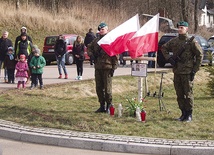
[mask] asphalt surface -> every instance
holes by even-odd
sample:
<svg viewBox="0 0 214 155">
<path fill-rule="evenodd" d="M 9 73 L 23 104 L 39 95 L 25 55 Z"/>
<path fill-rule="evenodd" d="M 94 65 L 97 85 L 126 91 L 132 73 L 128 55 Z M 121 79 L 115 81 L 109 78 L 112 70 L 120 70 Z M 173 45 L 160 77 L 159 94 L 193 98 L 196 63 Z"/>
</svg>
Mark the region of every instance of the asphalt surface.
<svg viewBox="0 0 214 155">
<path fill-rule="evenodd" d="M 10 140 L 0 138 L 0 145 L 1 149 L 0 151 L 0 155 L 110 155 L 108 154 L 115 155 L 136 155 L 138 154 L 123 153 L 119 153 L 111 152 L 111 153 L 104 151 L 87 150 L 70 148 L 62 147 L 57 146 L 45 145 L 30 143 L 23 142 Z M 146 155 L 145 153 L 144 155 Z"/>
<path fill-rule="evenodd" d="M 23 142 L 27 142 L 46 145 L 62 147 L 104 151 L 116 152 L 127 153 L 150 154 L 161 155 L 159 154 L 168 155 L 214 155 L 214 141 L 202 140 L 183 140 L 169 139 L 151 138 L 131 136 L 116 135 L 93 133 L 78 132 L 67 130 L 61 130 L 46 128 L 35 128 L 23 125 L 8 121 L 0 120 L 0 137 Z M 67 66 L 69 77 L 68 79 L 58 79 L 58 73 L 56 65 L 52 65 L 44 67 L 44 75 L 43 73 L 44 85 L 64 82 L 71 81 L 75 81 L 76 73 L 76 65 Z M 94 68 L 88 64 L 84 64 L 84 68 L 83 79 L 94 79 Z M 126 75 L 131 75 L 131 70 L 130 66 L 126 67 L 119 67 L 115 72 L 115 76 Z M 3 91 L 6 89 L 15 89 L 17 84 L 9 84 L 3 83 L 3 79 L 1 76 L 0 90 Z M 155 71 L 160 72 L 167 72 L 170 68 L 164 69 L 159 68 Z M 156 70 L 148 68 L 148 72 L 153 72 Z"/>
<path fill-rule="evenodd" d="M 52 65 L 46 66 L 44 67 L 43 80 L 44 86 L 48 84 L 63 83 L 70 81 L 76 81 L 75 79 L 77 75 L 76 66 L 75 64 L 71 65 L 67 65 L 66 67 L 68 74 L 68 79 L 64 79 L 64 74 L 62 79 L 58 79 L 59 74 L 58 72 L 57 65 Z M 90 79 L 94 79 L 94 67 L 90 65 L 87 63 L 84 64 L 83 75 L 83 80 Z M 130 65 L 127 67 L 118 67 L 118 68 L 115 72 L 115 76 L 126 75 L 130 75 L 131 73 Z M 0 89 L 6 89 L 15 88 L 16 86 L 16 84 L 10 84 L 4 83 L 3 72 L 4 71 L 1 71 L 0 82 Z M 30 86 L 30 84 L 26 85 L 29 86 Z M 15 82 L 17 83 L 16 80 Z"/>
</svg>

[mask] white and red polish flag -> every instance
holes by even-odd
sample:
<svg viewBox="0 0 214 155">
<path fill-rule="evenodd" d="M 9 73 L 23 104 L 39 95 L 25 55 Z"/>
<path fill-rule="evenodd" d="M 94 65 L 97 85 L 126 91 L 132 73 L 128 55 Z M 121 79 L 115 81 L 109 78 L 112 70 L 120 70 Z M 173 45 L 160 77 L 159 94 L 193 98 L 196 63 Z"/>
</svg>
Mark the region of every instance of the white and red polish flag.
<svg viewBox="0 0 214 155">
<path fill-rule="evenodd" d="M 120 25 L 106 34 L 103 38 L 98 41 L 99 46 L 110 56 L 113 56 L 125 52 L 123 51 L 127 51 L 127 46 L 126 44 L 128 40 L 129 39 L 140 29 L 139 18 L 138 14 L 136 15 Z"/>
<path fill-rule="evenodd" d="M 127 45 L 129 53 L 131 57 L 131 58 L 135 58 L 141 56 L 145 53 L 152 52 L 156 52 L 158 49 L 158 41 L 159 23 L 159 14 L 156 15 L 142 26 L 135 34 L 132 38 L 127 41 Z"/>
</svg>

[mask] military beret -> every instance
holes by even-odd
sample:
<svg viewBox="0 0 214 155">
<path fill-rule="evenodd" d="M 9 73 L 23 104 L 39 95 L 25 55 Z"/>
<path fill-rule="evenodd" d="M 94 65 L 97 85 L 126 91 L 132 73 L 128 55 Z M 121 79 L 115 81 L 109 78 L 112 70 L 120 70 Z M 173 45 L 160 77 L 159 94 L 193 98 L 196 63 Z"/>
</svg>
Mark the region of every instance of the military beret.
<svg viewBox="0 0 214 155">
<path fill-rule="evenodd" d="M 98 29 L 100 32 L 100 29 L 107 26 L 107 24 L 103 22 L 99 24 Z"/>
<path fill-rule="evenodd" d="M 181 21 L 177 23 L 177 28 L 180 26 L 188 27 L 188 23 L 184 21 Z"/>
</svg>

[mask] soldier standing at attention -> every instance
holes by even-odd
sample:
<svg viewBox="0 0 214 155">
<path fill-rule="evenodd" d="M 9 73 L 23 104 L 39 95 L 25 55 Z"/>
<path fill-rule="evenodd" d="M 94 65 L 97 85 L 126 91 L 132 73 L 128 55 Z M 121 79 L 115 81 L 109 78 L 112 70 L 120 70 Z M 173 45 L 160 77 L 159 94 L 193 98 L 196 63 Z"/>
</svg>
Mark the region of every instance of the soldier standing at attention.
<svg viewBox="0 0 214 155">
<path fill-rule="evenodd" d="M 88 54 L 91 58 L 92 55 L 95 59 L 94 62 L 95 73 L 96 91 L 100 105 L 99 109 L 94 112 L 108 112 L 108 110 L 110 106 L 112 103 L 112 79 L 114 72 L 118 65 L 118 60 L 117 56 L 109 56 L 97 43 L 100 39 L 106 35 L 108 31 L 108 27 L 105 23 L 101 23 L 98 27 L 98 29 L 100 33 L 99 37 L 94 39 L 88 46 Z M 106 108 L 105 106 L 106 103 Z"/>
<path fill-rule="evenodd" d="M 178 105 L 179 105 L 179 109 L 181 110 L 182 114 L 182 115 L 176 120 L 189 122 L 192 121 L 193 103 L 193 82 L 195 74 L 199 69 L 202 59 L 202 50 L 198 43 L 194 40 L 190 41 L 189 39 L 188 32 L 188 23 L 184 21 L 182 21 L 177 24 L 178 32 L 178 37 L 174 38 L 162 46 L 162 52 L 166 60 L 167 60 L 171 63 L 173 67 L 174 79 L 174 87 L 176 92 Z M 181 47 L 184 47 L 184 50 L 180 54 L 179 58 L 181 59 L 176 59 L 173 56 L 177 54 L 181 51 Z M 172 57 L 171 55 L 170 57 L 169 52 L 173 52 L 173 55 Z"/>
</svg>

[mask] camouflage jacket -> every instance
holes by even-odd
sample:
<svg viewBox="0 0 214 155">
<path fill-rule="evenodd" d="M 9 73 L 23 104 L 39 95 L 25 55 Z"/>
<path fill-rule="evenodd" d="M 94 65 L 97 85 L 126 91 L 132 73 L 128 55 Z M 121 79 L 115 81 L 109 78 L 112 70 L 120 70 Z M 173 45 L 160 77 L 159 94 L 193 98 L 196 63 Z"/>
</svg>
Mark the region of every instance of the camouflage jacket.
<svg viewBox="0 0 214 155">
<path fill-rule="evenodd" d="M 192 71 L 197 72 L 199 69 L 200 64 L 201 64 L 203 52 L 200 46 L 195 39 L 194 40 L 186 45 L 185 44 L 185 49 L 181 55 L 180 56 L 180 60 L 177 61 L 176 65 L 173 66 L 173 72 L 176 74 L 188 74 L 192 72 Z M 173 54 L 173 55 L 178 53 L 180 49 L 180 47 L 182 47 L 189 38 L 187 34 L 183 35 L 179 35 L 178 37 L 172 39 L 168 42 L 162 46 L 161 50 L 166 60 L 168 60 L 170 57 L 169 52 L 172 52 Z"/>
<path fill-rule="evenodd" d="M 101 39 L 100 35 L 99 37 L 94 39 L 88 46 L 87 52 L 90 57 L 94 57 L 94 65 L 95 69 L 113 69 L 113 70 L 117 69 L 118 63 L 118 57 L 116 56 L 110 56 L 96 43 Z"/>
</svg>

